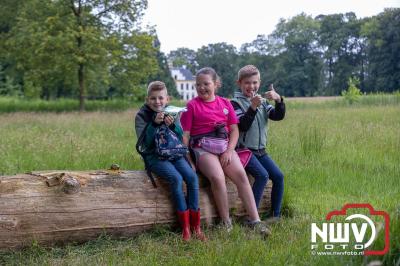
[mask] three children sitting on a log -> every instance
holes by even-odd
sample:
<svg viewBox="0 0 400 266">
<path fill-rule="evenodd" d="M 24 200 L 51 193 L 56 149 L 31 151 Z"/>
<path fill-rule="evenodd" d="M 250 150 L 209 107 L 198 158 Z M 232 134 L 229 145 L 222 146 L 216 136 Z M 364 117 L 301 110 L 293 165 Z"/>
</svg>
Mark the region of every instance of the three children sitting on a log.
<svg viewBox="0 0 400 266">
<path fill-rule="evenodd" d="M 206 238 L 200 227 L 199 187 L 196 169 L 209 180 L 222 225 L 228 232 L 233 228 L 229 214 L 228 198 L 225 177 L 229 177 L 237 187 L 238 193 L 247 212 L 248 218 L 246 225 L 265 235 L 270 235 L 270 229 L 260 220 L 257 209 L 269 177 L 273 182 L 271 199 L 272 209 L 272 216 L 266 223 L 279 221 L 283 192 L 283 174 L 265 151 L 267 123 L 268 119 L 277 120 L 283 119 L 285 114 L 285 106 L 281 97 L 272 87 L 264 95 L 267 99 L 275 101 L 275 107 L 267 103 L 263 97 L 257 94 L 260 84 L 260 71 L 254 66 L 248 65 L 239 70 L 237 83 L 241 91 L 235 92 L 232 102 L 215 94 L 220 85 L 220 79 L 214 70 L 208 67 L 200 69 L 196 74 L 196 89 L 198 96 L 187 103 L 187 110 L 177 117 L 164 111 L 169 99 L 165 84 L 160 81 L 151 82 L 148 86 L 146 102 L 135 117 L 135 127 L 138 138 L 137 149 L 144 159 L 146 169 L 169 182 L 172 197 L 182 229 L 182 239 L 187 242 L 193 236 L 205 242 Z M 252 188 L 250 185 L 246 171 L 256 179 Z M 187 197 L 183 194 L 182 181 L 186 181 Z"/>
</svg>

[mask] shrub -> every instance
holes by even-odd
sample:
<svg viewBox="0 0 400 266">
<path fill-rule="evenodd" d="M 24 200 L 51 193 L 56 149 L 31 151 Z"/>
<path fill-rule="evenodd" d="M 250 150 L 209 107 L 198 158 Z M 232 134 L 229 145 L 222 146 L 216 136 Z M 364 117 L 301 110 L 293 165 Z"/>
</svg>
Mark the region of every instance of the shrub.
<svg viewBox="0 0 400 266">
<path fill-rule="evenodd" d="M 358 86 L 360 82 L 358 78 L 356 78 L 350 77 L 348 83 L 348 87 L 347 91 L 342 91 L 341 94 L 349 104 L 353 104 L 355 102 L 359 101 L 359 99 L 362 94 L 360 90 L 357 86 Z"/>
</svg>

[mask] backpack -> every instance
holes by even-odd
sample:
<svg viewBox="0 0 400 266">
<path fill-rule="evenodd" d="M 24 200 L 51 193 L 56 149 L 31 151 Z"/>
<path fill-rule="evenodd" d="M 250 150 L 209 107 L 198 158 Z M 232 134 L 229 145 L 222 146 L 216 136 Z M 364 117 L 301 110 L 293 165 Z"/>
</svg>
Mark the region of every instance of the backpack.
<svg viewBox="0 0 400 266">
<path fill-rule="evenodd" d="M 158 155 L 159 159 L 172 161 L 183 157 L 188 151 L 188 149 L 181 141 L 175 133 L 169 127 L 163 124 L 156 128 L 155 137 L 155 150 Z"/>
</svg>

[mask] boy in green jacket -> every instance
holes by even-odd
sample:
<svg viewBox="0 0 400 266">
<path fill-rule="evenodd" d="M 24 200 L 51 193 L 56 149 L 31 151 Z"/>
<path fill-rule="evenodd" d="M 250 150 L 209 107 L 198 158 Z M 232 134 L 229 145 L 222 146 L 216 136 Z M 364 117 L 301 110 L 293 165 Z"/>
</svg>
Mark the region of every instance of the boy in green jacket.
<svg viewBox="0 0 400 266">
<path fill-rule="evenodd" d="M 157 153 L 156 144 L 165 141 L 165 139 L 158 139 L 161 135 L 157 133 L 161 126 L 167 126 L 173 133 L 169 134 L 176 140 L 178 146 L 182 147 L 182 136 L 183 132 L 178 119 L 175 120 L 171 115 L 165 114 L 164 110 L 169 101 L 167 89 L 164 83 L 160 81 L 154 81 L 149 84 L 145 103 L 135 117 L 135 128 L 138 139 L 138 143 L 137 148 L 143 157 L 146 168 L 168 182 L 170 186 L 172 199 L 177 210 L 178 217 L 182 228 L 182 237 L 184 241 L 190 240 L 191 234 L 190 228 L 194 235 L 201 240 L 205 241 L 206 239 L 200 228 L 199 193 L 198 177 L 195 172 L 189 164 L 184 155 L 178 158 L 164 158 Z M 185 198 L 182 185 L 184 180 L 186 182 L 187 190 L 187 201 Z"/>
<path fill-rule="evenodd" d="M 258 207 L 262 197 L 263 191 L 270 177 L 273 183 L 271 199 L 272 209 L 272 219 L 266 220 L 270 222 L 275 222 L 279 220 L 281 215 L 281 208 L 284 186 L 284 178 L 283 174 L 277 165 L 270 157 L 265 150 L 267 139 L 268 119 L 278 121 L 283 119 L 285 115 L 285 105 L 282 98 L 274 89 L 271 84 L 270 89 L 264 96 L 268 99 L 275 101 L 275 107 L 269 104 L 262 96 L 257 94 L 260 86 L 260 72 L 254 65 L 247 65 L 239 70 L 237 83 L 241 91 L 235 92 L 234 97 L 231 102 L 239 119 L 239 128 L 240 134 L 238 143 L 240 147 L 245 147 L 251 150 L 253 154 L 245 169 L 250 174 L 256 179 L 252 187 L 257 207 Z"/>
</svg>

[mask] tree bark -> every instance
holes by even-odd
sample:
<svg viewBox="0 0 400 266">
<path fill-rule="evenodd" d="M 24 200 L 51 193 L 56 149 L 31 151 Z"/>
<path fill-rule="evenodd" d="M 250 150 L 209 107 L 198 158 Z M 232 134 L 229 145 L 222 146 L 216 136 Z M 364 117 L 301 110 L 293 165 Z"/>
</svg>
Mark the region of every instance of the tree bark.
<svg viewBox="0 0 400 266">
<path fill-rule="evenodd" d="M 78 73 L 79 91 L 79 108 L 81 112 L 83 112 L 85 108 L 85 93 L 84 74 L 84 67 L 83 63 L 80 63 L 78 67 Z"/>
<path fill-rule="evenodd" d="M 84 71 L 85 65 L 81 61 L 78 65 L 77 74 L 78 78 L 79 90 L 79 109 L 81 112 L 84 111 L 85 107 L 85 80 Z M 75 1 L 71 0 L 70 5 L 71 8 L 76 18 L 79 28 L 85 29 L 85 26 L 82 21 L 82 4 L 81 0 L 78 1 L 78 7 L 75 7 Z M 78 53 L 79 57 L 84 55 L 82 45 L 83 47 L 83 43 L 82 32 L 79 32 L 79 36 L 76 37 Z"/>
<path fill-rule="evenodd" d="M 53 172 L 40 172 L 0 177 L 0 250 L 12 250 L 31 245 L 34 241 L 42 246 L 53 246 L 72 242 L 79 243 L 95 238 L 105 233 L 114 237 L 129 237 L 151 228 L 157 224 L 171 224 L 176 223 L 176 214 L 170 198 L 168 184 L 156 177 L 157 188 L 153 187 L 149 179 L 144 171 L 109 171 L 77 172 L 55 171 Z M 203 221 L 209 223 L 218 216 L 209 184 L 201 176 L 200 181 L 200 206 Z M 232 182 L 227 179 L 228 196 L 231 215 L 238 216 L 246 215 L 236 189 Z M 264 212 L 270 208 L 271 183 L 266 188 L 259 211 Z"/>
</svg>

